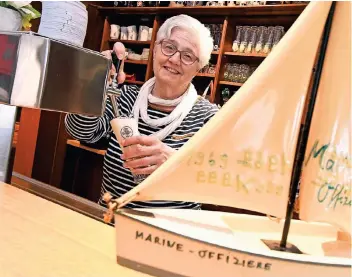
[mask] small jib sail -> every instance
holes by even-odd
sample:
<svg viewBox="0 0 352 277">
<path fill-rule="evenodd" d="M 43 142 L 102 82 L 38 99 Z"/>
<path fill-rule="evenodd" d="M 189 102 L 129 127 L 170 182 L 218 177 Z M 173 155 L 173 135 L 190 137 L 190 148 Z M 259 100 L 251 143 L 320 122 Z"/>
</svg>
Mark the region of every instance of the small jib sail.
<svg viewBox="0 0 352 277">
<path fill-rule="evenodd" d="M 317 221 L 329 223 L 340 228 L 351 235 L 352 221 L 352 106 L 351 75 L 351 2 L 339 2 L 336 7 L 325 58 L 309 135 L 303 168 L 299 200 L 300 218 L 307 221 Z"/>
<path fill-rule="evenodd" d="M 298 136 L 314 63 L 318 52 L 319 45 L 331 2 L 311 2 L 288 31 L 272 53 L 265 59 L 251 77 L 211 120 L 172 157 L 142 183 L 117 200 L 123 205 L 129 201 L 148 200 L 161 200 L 192 201 L 240 208 L 259 212 L 281 218 L 285 218 L 292 170 Z"/>
</svg>

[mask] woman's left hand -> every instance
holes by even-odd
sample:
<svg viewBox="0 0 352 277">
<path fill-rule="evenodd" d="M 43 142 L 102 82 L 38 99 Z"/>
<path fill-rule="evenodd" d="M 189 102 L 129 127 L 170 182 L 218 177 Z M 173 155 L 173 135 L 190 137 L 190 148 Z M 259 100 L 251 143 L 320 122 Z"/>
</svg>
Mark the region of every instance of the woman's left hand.
<svg viewBox="0 0 352 277">
<path fill-rule="evenodd" d="M 125 139 L 122 143 L 123 149 L 123 153 L 121 157 L 125 162 L 123 164 L 125 168 L 129 168 L 133 174 L 151 174 L 173 154 L 178 151 L 168 146 L 155 137 L 149 136 L 135 136 Z"/>
</svg>

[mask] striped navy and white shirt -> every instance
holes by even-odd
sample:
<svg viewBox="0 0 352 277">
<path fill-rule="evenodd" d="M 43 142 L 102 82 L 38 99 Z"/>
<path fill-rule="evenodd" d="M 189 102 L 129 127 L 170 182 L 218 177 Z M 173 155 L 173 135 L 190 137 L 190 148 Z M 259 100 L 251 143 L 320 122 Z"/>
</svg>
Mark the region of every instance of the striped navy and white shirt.
<svg viewBox="0 0 352 277">
<path fill-rule="evenodd" d="M 65 119 L 65 124 L 67 132 L 77 140 L 88 143 L 94 143 L 105 137 L 109 137 L 109 142 L 106 154 L 104 158 L 102 187 L 99 204 L 106 206 L 102 198 L 104 192 L 109 192 L 114 198 L 118 198 L 136 186 L 133 180 L 133 176 L 129 170 L 123 167 L 123 162 L 121 158 L 122 151 L 118 142 L 111 128 L 110 121 L 114 118 L 111 104 L 109 99 L 106 104 L 106 108 L 103 116 L 99 117 L 91 117 L 75 114 L 68 114 Z M 163 143 L 177 150 L 185 144 L 218 110 L 217 106 L 203 98 L 199 97 L 192 109 L 177 129 L 163 140 Z M 199 209 L 201 204 L 188 202 L 172 201 L 159 201 L 139 202 L 131 202 L 124 207 L 133 208 L 176 208 Z M 129 115 L 131 112 L 139 91 L 138 87 L 134 85 L 123 85 L 121 95 L 117 100 L 119 108 L 121 114 Z M 146 125 L 140 117 L 138 129 L 141 135 L 150 135 L 160 130 L 163 126 L 155 128 Z M 151 119 L 165 117 L 168 113 L 164 112 L 148 107 L 148 114 Z"/>
</svg>

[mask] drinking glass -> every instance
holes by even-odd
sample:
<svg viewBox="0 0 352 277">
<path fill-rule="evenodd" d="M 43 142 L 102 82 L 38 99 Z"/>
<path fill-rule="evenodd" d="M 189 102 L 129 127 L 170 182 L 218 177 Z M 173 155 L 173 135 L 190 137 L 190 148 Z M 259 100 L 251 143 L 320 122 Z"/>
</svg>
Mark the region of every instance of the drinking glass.
<svg viewBox="0 0 352 277">
<path fill-rule="evenodd" d="M 122 150 L 123 151 L 124 150 L 122 144 L 121 145 L 122 140 L 126 139 L 133 136 L 137 136 L 139 135 L 138 126 L 137 120 L 132 116 L 126 117 L 128 116 L 119 116 L 115 118 L 110 122 L 114 133 L 119 143 Z M 142 182 L 149 175 L 141 174 L 134 174 L 132 173 L 134 180 L 135 183 L 138 184 Z"/>
</svg>

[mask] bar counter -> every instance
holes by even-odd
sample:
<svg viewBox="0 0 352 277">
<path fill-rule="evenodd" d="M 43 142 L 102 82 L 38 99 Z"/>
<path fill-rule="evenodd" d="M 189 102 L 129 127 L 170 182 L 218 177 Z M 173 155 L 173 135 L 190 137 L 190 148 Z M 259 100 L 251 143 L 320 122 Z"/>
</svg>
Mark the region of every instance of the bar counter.
<svg viewBox="0 0 352 277">
<path fill-rule="evenodd" d="M 101 215 L 104 209 L 95 204 L 38 182 L 14 177 L 11 185 L 0 182 L 0 277 L 29 277 L 33 276 L 40 277 L 83 276 L 87 277 L 92 276 L 96 277 L 101 276 L 145 277 L 150 276 L 122 267 L 116 263 L 115 238 L 115 231 L 114 227 L 101 222 Z"/>
</svg>

